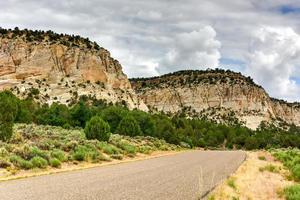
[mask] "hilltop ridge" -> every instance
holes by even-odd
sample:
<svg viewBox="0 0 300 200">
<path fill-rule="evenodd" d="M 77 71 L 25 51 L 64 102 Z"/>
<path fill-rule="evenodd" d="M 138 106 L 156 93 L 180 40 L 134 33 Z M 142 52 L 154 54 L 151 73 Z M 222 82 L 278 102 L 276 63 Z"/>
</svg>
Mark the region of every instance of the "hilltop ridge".
<svg viewBox="0 0 300 200">
<path fill-rule="evenodd" d="M 138 95 L 146 104 L 150 109 L 176 114 L 184 114 L 191 117 L 196 117 L 208 119 L 219 122 L 234 123 L 243 123 L 247 126 L 254 129 L 258 127 L 262 121 L 285 124 L 285 123 L 300 125 L 300 104 L 296 102 L 292 103 L 271 98 L 261 86 L 255 83 L 251 77 L 247 77 L 239 73 L 228 70 L 219 69 L 209 70 L 184 70 L 156 77 L 144 78 L 136 78 L 130 79 L 132 85 Z"/>
<path fill-rule="evenodd" d="M 103 99 L 114 103 L 119 102 L 123 102 L 130 108 L 138 108 L 143 110 L 147 110 L 146 106 L 139 102 L 126 75 L 123 73 L 121 64 L 116 59 L 112 58 L 109 51 L 99 46 L 96 42 L 92 42 L 87 38 L 71 35 L 54 33 L 53 31 L 34 31 L 25 29 L 23 30 L 16 28 L 13 30 L 0 29 L 0 90 L 8 89 L 12 88 L 14 93 L 20 97 L 26 98 L 31 95 L 33 90 L 36 101 L 43 103 L 49 103 L 58 102 L 67 104 L 79 98 L 79 96 L 84 95 L 99 99 Z"/>
</svg>

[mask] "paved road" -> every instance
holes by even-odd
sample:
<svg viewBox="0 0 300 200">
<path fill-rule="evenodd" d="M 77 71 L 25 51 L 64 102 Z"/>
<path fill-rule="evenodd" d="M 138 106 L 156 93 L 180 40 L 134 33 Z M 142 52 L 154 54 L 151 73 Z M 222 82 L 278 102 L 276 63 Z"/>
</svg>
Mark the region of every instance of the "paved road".
<svg viewBox="0 0 300 200">
<path fill-rule="evenodd" d="M 139 199 L 144 200 L 181 200 L 198 199 L 213 188 L 217 183 L 236 170 L 245 158 L 245 153 L 238 151 L 233 152 L 205 151 L 192 151 L 173 155 L 141 161 L 133 162 L 78 171 L 56 174 L 4 182 L 0 182 L 0 200 L 103 200 L 135 200 Z"/>
</svg>

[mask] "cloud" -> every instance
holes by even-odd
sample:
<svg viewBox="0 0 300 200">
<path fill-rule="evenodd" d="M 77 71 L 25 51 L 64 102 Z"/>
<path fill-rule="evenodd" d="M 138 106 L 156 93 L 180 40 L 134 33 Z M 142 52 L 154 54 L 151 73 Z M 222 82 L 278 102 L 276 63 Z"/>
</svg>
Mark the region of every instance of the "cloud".
<svg viewBox="0 0 300 200">
<path fill-rule="evenodd" d="M 210 26 L 206 26 L 202 28 L 191 32 L 180 33 L 176 35 L 170 45 L 172 47 L 167 53 L 165 57 L 159 65 L 159 70 L 161 73 L 165 73 L 174 71 L 182 69 L 184 65 L 184 69 L 200 69 L 213 68 L 219 66 L 219 60 L 221 57 L 219 50 L 221 46 L 221 42 L 216 39 L 216 33 L 214 29 Z"/>
<path fill-rule="evenodd" d="M 253 63 L 257 62 L 261 67 L 264 63 L 260 60 L 270 59 L 268 49 L 269 42 L 260 41 L 259 37 L 252 34 L 256 30 L 260 30 L 263 25 L 270 27 L 286 27 L 274 29 L 292 29 L 297 36 L 300 31 L 300 12 L 297 12 L 300 7 L 300 2 L 293 0 L 253 0 L 249 1 L 233 0 L 229 1 L 219 0 L 161 0 L 91 0 L 87 1 L 79 0 L 66 1 L 52 0 L 6 0 L 0 2 L 0 26 L 7 28 L 18 26 L 22 28 L 52 30 L 61 33 L 78 34 L 96 41 L 102 46 L 109 50 L 114 58 L 118 59 L 123 66 L 124 71 L 129 77 L 142 76 L 151 76 L 178 70 L 214 67 L 219 64 L 225 68 L 240 70 L 244 73 L 248 73 L 264 87 L 275 97 L 284 97 L 291 94 L 283 88 L 298 88 L 300 73 L 299 64 L 295 58 L 289 59 L 292 52 L 287 52 L 286 59 L 274 58 L 275 62 L 267 66 L 275 65 L 273 73 L 271 69 L 268 73 L 281 75 L 288 73 L 282 82 L 282 88 L 277 90 L 271 85 L 275 82 L 264 80 L 260 77 L 267 74 L 263 67 L 259 68 Z M 266 37 L 276 38 L 272 32 L 264 30 Z M 297 95 L 287 98 L 300 100 L 300 93 Z M 253 46 L 251 40 L 257 41 L 258 47 Z M 273 41 L 275 49 L 279 47 Z"/>
<path fill-rule="evenodd" d="M 299 61 L 300 49 L 300 35 L 295 32 L 292 28 L 284 27 L 275 27 L 263 26 L 253 33 L 253 39 L 250 50 L 247 72 L 249 74 L 259 83 L 263 85 L 272 96 L 275 96 L 293 101 L 299 99 L 300 87 L 292 77 L 296 75 L 296 68 Z"/>
</svg>

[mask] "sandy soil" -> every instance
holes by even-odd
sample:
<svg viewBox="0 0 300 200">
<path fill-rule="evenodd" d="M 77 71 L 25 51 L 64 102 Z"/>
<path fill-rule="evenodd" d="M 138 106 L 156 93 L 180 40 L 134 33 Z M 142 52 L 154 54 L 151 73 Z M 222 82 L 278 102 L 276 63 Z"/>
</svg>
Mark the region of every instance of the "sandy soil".
<svg viewBox="0 0 300 200">
<path fill-rule="evenodd" d="M 270 153 L 263 151 L 257 152 L 247 152 L 247 159 L 239 168 L 230 178 L 226 180 L 213 191 L 210 196 L 210 199 L 219 200 L 233 199 L 246 200 L 279 200 L 283 199 L 280 194 L 283 188 L 289 185 L 293 184 L 293 182 L 286 180 L 289 173 L 282 165 L 280 162 L 274 160 L 274 159 Z M 268 165 L 274 165 L 276 169 L 274 173 L 267 170 L 259 170 Z M 262 160 L 263 157 L 266 160 Z"/>
</svg>

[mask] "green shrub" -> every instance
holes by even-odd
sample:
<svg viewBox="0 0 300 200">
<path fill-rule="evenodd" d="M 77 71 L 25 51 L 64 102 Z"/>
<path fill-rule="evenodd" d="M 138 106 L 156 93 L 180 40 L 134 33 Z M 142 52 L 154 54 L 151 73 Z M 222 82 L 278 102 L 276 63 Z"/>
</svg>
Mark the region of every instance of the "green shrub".
<svg viewBox="0 0 300 200">
<path fill-rule="evenodd" d="M 113 154 L 117 154 L 121 153 L 121 150 L 118 148 L 112 145 L 108 145 L 110 144 L 107 145 L 103 147 L 103 152 L 110 155 Z"/>
<path fill-rule="evenodd" d="M 98 150 L 97 152 L 97 149 L 91 146 L 78 146 L 75 150 L 72 156 L 74 160 L 81 161 L 97 161 L 102 159 L 102 156 Z"/>
<path fill-rule="evenodd" d="M 40 157 L 46 160 L 49 160 L 49 156 L 47 152 L 39 149 L 38 147 L 32 147 L 31 149 L 30 156 L 31 158 L 36 157 Z"/>
<path fill-rule="evenodd" d="M 66 160 L 66 158 L 65 154 L 62 150 L 56 149 L 51 152 L 51 157 L 55 158 L 62 162 Z"/>
<path fill-rule="evenodd" d="M 80 161 L 84 161 L 86 157 L 87 151 L 85 149 L 81 148 L 77 148 L 73 154 L 72 156 L 74 160 Z"/>
<path fill-rule="evenodd" d="M 134 136 L 141 135 L 141 133 L 142 133 L 139 125 L 136 120 L 132 117 L 130 116 L 126 116 L 121 120 L 119 125 L 116 131 L 116 133 L 121 134 L 119 135 L 123 135 Z"/>
<path fill-rule="evenodd" d="M 33 168 L 33 164 L 29 161 L 25 160 L 19 156 L 14 155 L 10 157 L 10 162 L 13 163 L 14 166 L 22 169 L 29 169 Z"/>
<path fill-rule="evenodd" d="M 53 167 L 57 168 L 61 167 L 61 161 L 60 160 L 56 158 L 52 158 L 51 160 L 50 158 L 50 165 Z"/>
<path fill-rule="evenodd" d="M 296 164 L 292 169 L 291 171 L 294 178 L 298 181 L 300 180 L 300 164 Z"/>
<path fill-rule="evenodd" d="M 117 147 L 118 147 L 123 150 L 128 154 L 134 154 L 132 155 L 136 154 L 136 147 L 126 142 L 119 142 L 118 144 L 117 142 Z"/>
<path fill-rule="evenodd" d="M 31 169 L 33 168 L 33 164 L 29 161 L 25 160 L 21 160 L 20 165 L 21 168 L 24 169 L 28 169 L 26 170 Z"/>
<path fill-rule="evenodd" d="M 287 200 L 299 200 L 300 198 L 300 184 L 296 184 L 298 185 L 295 185 L 288 187 L 284 189 L 284 193 Z"/>
<path fill-rule="evenodd" d="M 33 157 L 31 160 L 31 164 L 32 162 L 33 167 L 38 168 L 46 168 L 48 165 L 47 159 L 46 161 L 44 158 L 37 156 Z"/>
<path fill-rule="evenodd" d="M 84 130 L 84 131 L 86 135 L 87 139 L 96 139 L 100 141 L 108 141 L 111 135 L 110 130 L 109 124 L 107 123 L 99 117 L 97 116 L 93 116 L 90 121 L 88 121 Z"/>
</svg>

